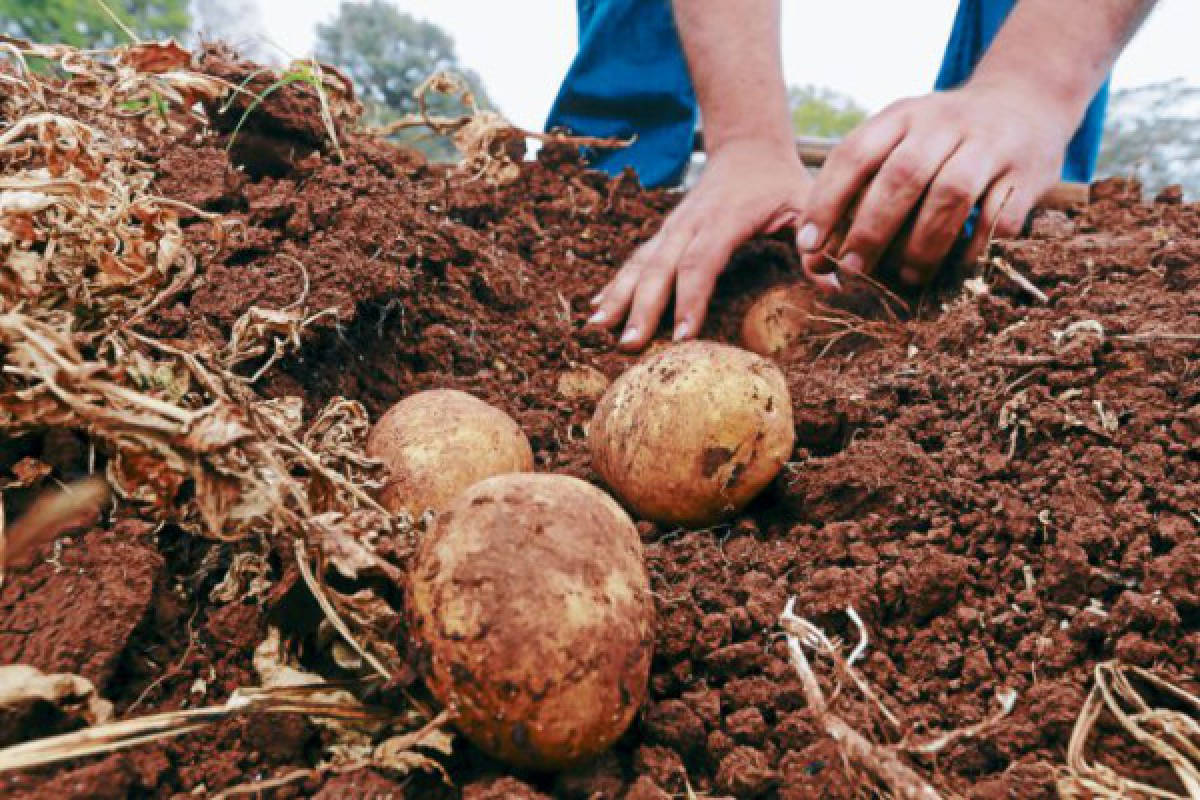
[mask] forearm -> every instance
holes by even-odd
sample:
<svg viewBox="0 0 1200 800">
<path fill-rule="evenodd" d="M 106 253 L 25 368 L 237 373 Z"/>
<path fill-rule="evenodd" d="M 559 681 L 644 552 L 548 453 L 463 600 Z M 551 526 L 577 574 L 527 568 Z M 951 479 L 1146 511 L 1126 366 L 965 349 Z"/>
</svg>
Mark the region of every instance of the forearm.
<svg viewBox="0 0 1200 800">
<path fill-rule="evenodd" d="M 794 147 L 781 62 L 780 17 L 780 0 L 673 0 L 674 13 L 702 113 L 706 148 L 710 154 L 739 140 L 752 140 L 793 153 Z"/>
<path fill-rule="evenodd" d="M 1061 109 L 1071 125 L 1075 125 L 1121 52 L 1155 4 L 1157 0 L 1020 0 L 977 68 L 968 85 L 992 85 L 1016 82 L 1028 89 L 1033 98 L 1042 97 L 1054 107 Z"/>
</svg>

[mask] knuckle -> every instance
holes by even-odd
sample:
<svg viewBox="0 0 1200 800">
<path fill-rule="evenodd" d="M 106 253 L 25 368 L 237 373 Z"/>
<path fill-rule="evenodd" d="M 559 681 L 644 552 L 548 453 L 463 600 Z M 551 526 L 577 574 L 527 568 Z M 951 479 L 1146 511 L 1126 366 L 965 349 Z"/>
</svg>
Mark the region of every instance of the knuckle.
<svg viewBox="0 0 1200 800">
<path fill-rule="evenodd" d="M 953 128 L 963 128 L 968 126 L 968 118 L 961 105 L 957 103 L 949 102 L 943 102 L 937 107 L 936 116 L 938 126 Z"/>
<path fill-rule="evenodd" d="M 861 147 L 857 146 L 857 142 L 846 141 L 830 152 L 830 160 L 834 163 L 835 167 L 846 172 L 859 173 L 867 167 L 867 155 Z"/>
<path fill-rule="evenodd" d="M 947 250 L 945 231 L 929 231 L 918 237 L 914 236 L 910 241 L 903 254 L 904 263 L 919 267 L 930 267 L 936 265 L 941 259 L 943 253 Z"/>
<path fill-rule="evenodd" d="M 898 156 L 888 166 L 889 179 L 893 184 L 906 187 L 916 183 L 922 176 L 922 164 L 915 156 L 908 155 Z"/>
<path fill-rule="evenodd" d="M 904 114 L 910 109 L 914 102 L 914 98 L 910 97 L 905 97 L 894 101 L 887 106 L 880 112 L 880 116 L 886 115 L 890 116 Z"/>
<path fill-rule="evenodd" d="M 1000 217 L 997 223 L 996 228 L 997 235 L 1004 238 L 1012 238 L 1018 236 L 1021 232 L 1023 227 L 1024 217 L 1013 214 L 1006 213 Z"/>
<path fill-rule="evenodd" d="M 870 253 L 876 253 L 882 250 L 888 242 L 886 237 L 881 229 L 872 224 L 854 233 L 852 237 L 848 237 L 843 247 L 843 252 Z"/>
<path fill-rule="evenodd" d="M 960 174 L 951 174 L 936 183 L 932 191 L 933 198 L 939 206 L 948 207 L 955 207 L 969 203 L 973 199 L 972 182 L 968 176 Z"/>
<path fill-rule="evenodd" d="M 605 293 L 611 297 L 616 295 L 629 294 L 632 289 L 636 284 L 643 271 L 643 265 L 640 263 L 631 263 L 624 268 L 620 272 Z"/>
</svg>

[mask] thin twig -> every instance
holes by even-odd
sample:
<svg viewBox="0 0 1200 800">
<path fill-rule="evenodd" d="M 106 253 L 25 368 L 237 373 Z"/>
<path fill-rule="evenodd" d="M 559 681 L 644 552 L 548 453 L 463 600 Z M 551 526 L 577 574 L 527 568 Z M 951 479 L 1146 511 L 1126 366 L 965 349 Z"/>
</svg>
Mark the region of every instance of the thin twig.
<svg viewBox="0 0 1200 800">
<path fill-rule="evenodd" d="M 369 652 L 358 642 L 326 596 L 310 567 L 302 540 L 296 538 L 294 545 L 296 560 L 301 576 L 309 588 L 318 604 L 333 627 L 352 648 L 362 658 L 385 680 L 389 680 L 392 674 L 379 659 Z"/>
<path fill-rule="evenodd" d="M 118 26 L 121 30 L 130 40 L 136 44 L 140 44 L 142 41 L 139 36 L 126 25 L 111 9 L 103 0 L 93 0 L 111 20 L 114 24 Z"/>
<path fill-rule="evenodd" d="M 1027 278 L 1013 267 L 1003 258 L 997 257 L 990 260 L 992 264 L 1010 280 L 1033 297 L 1042 304 L 1049 304 L 1049 299 L 1047 295 Z"/>
</svg>

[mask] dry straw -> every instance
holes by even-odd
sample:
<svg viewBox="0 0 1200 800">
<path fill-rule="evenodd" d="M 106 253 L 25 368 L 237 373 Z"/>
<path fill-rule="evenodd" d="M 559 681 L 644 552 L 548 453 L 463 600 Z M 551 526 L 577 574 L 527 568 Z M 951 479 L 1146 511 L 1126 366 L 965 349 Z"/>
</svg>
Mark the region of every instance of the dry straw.
<svg viewBox="0 0 1200 800">
<path fill-rule="evenodd" d="M 194 132 L 207 121 L 201 106 L 241 90 L 195 70 L 191 54 L 174 43 L 141 43 L 101 53 L 0 37 L 0 51 L 11 63 L 0 71 L 0 119 L 8 121 L 0 131 L 0 435 L 13 438 L 61 427 L 85 433 L 100 454 L 103 472 L 38 502 L 0 538 L 9 565 L 80 519 L 100 513 L 113 493 L 114 514 L 173 524 L 195 535 L 262 548 L 266 540 L 285 543 L 333 629 L 380 680 L 403 673 L 402 660 L 375 615 L 381 606 L 340 594 L 323 583 L 327 564 L 395 576 L 398 570 L 374 554 L 375 536 L 412 544 L 411 521 L 388 512 L 372 498 L 382 467 L 364 454 L 367 414 L 359 403 L 337 397 L 305 427 L 297 399 L 265 399 L 253 387 L 258 378 L 299 347 L 309 327 L 332 311 L 308 308 L 307 283 L 293 304 L 281 309 L 253 308 L 235 322 L 225 343 L 155 339 L 142 325 L 152 313 L 197 286 L 198 263 L 185 242 L 181 218 L 208 223 L 217 246 L 238 230 L 219 217 L 157 195 L 138 142 Z M 122 720 L 0 750 L 0 770 L 25 768 L 185 733 L 231 716 L 250 713 L 298 713 L 350 720 L 389 718 L 389 726 L 421 728 L 380 742 L 383 752 L 359 745 L 360 762 L 440 770 L 421 755 L 404 756 L 411 738 L 448 750 L 448 740 L 432 736 L 446 718 L 424 728 L 410 713 L 366 708 L 351 697 L 332 703 L 311 699 L 311 691 L 246 688 L 223 705 Z M 51 62 L 49 74 L 27 68 L 32 58 Z M 257 597 L 265 591 L 261 574 L 252 583 Z M 314 66 L 324 86 L 331 78 Z"/>
</svg>

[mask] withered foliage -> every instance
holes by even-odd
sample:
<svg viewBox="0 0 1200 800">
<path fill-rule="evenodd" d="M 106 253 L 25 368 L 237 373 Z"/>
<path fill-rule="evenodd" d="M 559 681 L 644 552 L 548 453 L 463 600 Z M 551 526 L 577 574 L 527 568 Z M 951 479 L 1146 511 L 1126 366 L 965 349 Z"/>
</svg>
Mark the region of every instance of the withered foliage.
<svg viewBox="0 0 1200 800">
<path fill-rule="evenodd" d="M 196 287 L 198 268 L 181 229 L 181 216 L 208 222 L 217 241 L 240 232 L 219 217 L 154 194 L 152 169 L 142 160 L 142 142 L 201 130 L 207 123 L 204 108 L 245 90 L 192 69 L 192 55 L 174 43 L 139 44 L 97 54 L 0 37 L 0 194 L 0 435 L 12 438 L 61 427 L 86 434 L 116 500 L 116 513 L 171 524 L 199 537 L 250 543 L 234 555 L 234 567 L 259 563 L 266 542 L 284 542 L 316 597 L 349 660 L 386 679 L 403 671 L 400 654 L 388 638 L 395 613 L 378 597 L 333 592 L 321 580 L 328 567 L 352 578 L 362 573 L 399 581 L 399 569 L 375 555 L 375 542 L 386 536 L 402 557 L 413 536 L 411 521 L 380 506 L 371 494 L 381 477 L 381 465 L 364 455 L 368 416 L 359 402 L 337 398 L 305 424 L 299 398 L 265 399 L 254 388 L 255 381 L 299 346 L 313 320 L 335 312 L 307 308 L 307 288 L 293 304 L 283 309 L 254 308 L 234 324 L 226 342 L 155 339 L 141 325 L 151 312 Z M 219 590 L 227 600 L 266 593 L 264 569 L 235 577 L 233 568 Z M 31 58 L 53 63 L 48 74 L 29 69 Z M 396 724 L 404 731 L 414 722 L 406 718 Z"/>
<path fill-rule="evenodd" d="M 520 171 L 518 163 L 526 154 L 526 139 L 573 144 L 579 147 L 614 149 L 628 146 L 633 141 L 613 138 L 578 136 L 558 132 L 544 133 L 529 131 L 516 127 L 496 111 L 480 108 L 470 88 L 461 76 L 450 72 L 440 71 L 431 75 L 414 90 L 420 113 L 405 116 L 373 131 L 376 135 L 387 136 L 405 128 L 421 127 L 450 140 L 461 156 L 455 171 L 467 182 L 481 181 L 494 186 L 509 185 L 519 177 Z M 452 96 L 466 111 L 462 116 L 452 117 L 430 114 L 428 106 L 430 95 Z"/>
</svg>

